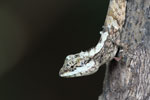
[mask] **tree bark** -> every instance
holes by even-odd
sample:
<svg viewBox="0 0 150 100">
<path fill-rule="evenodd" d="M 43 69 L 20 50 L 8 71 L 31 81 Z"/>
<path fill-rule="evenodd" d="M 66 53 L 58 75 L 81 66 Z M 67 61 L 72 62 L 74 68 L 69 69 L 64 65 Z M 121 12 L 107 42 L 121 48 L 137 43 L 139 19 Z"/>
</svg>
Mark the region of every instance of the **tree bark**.
<svg viewBox="0 0 150 100">
<path fill-rule="evenodd" d="M 103 92 L 99 98 L 99 100 L 150 100 L 150 40 L 150 0 L 128 0 L 127 2 L 126 15 L 126 19 L 123 27 L 121 33 L 121 41 L 126 44 L 128 45 L 128 49 L 126 53 L 123 58 L 119 62 L 113 61 L 112 60 L 109 66 L 109 72 L 105 79 Z M 108 79 L 107 81 L 105 80 Z"/>
</svg>

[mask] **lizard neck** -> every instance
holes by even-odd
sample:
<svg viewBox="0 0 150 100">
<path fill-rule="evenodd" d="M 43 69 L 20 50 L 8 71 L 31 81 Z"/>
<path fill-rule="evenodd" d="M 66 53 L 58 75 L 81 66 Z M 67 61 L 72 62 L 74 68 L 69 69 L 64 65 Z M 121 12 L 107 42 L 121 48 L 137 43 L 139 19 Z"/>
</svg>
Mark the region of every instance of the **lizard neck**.
<svg viewBox="0 0 150 100">
<path fill-rule="evenodd" d="M 105 20 L 104 29 L 102 32 L 100 32 L 101 35 L 100 40 L 96 46 L 88 51 L 82 52 L 75 54 L 67 56 L 63 66 L 60 71 L 60 76 L 69 77 L 83 76 L 92 74 L 96 72 L 101 65 L 110 61 L 116 55 L 118 48 L 118 46 L 114 44 L 114 43 L 120 35 L 120 30 L 121 30 L 124 23 L 125 17 L 126 4 L 126 0 L 110 0 L 110 2 L 106 18 Z"/>
<path fill-rule="evenodd" d="M 93 57 L 94 56 L 101 51 L 104 46 L 105 48 L 105 42 L 110 39 L 113 40 L 111 41 L 107 41 L 110 42 L 114 41 L 113 42 L 117 39 L 115 38 L 117 38 L 121 35 L 120 34 L 119 30 L 122 29 L 123 23 L 124 25 L 125 16 L 126 4 L 126 0 L 110 0 L 109 7 L 107 13 L 107 15 L 105 20 L 104 27 L 103 27 L 105 32 L 101 31 L 100 33 L 101 35 L 100 40 L 96 46 L 97 47 L 93 48 L 86 53 L 86 55 L 87 53 L 89 57 Z M 107 48 L 107 45 L 106 46 Z"/>
<path fill-rule="evenodd" d="M 94 47 L 96 48 L 93 48 L 89 51 L 88 52 L 89 56 L 92 57 L 98 53 L 99 51 L 100 53 L 100 51 L 104 46 L 105 42 L 107 39 L 109 34 L 107 33 L 109 32 L 100 32 L 101 35 L 100 40 L 96 46 Z"/>
</svg>

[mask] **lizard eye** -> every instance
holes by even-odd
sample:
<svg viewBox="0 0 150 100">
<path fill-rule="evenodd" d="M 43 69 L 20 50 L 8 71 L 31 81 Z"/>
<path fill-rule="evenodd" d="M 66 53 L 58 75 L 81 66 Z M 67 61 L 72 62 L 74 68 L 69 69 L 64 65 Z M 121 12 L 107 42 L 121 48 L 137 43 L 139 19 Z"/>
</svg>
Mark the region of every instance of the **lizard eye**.
<svg viewBox="0 0 150 100">
<path fill-rule="evenodd" d="M 71 66 L 72 69 L 74 66 Z"/>
</svg>

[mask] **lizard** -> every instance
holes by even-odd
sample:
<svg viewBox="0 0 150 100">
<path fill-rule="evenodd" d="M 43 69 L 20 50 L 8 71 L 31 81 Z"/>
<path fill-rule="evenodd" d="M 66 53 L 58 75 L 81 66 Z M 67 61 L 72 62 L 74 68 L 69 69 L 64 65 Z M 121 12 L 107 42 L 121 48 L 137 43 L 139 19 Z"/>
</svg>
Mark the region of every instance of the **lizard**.
<svg viewBox="0 0 150 100">
<path fill-rule="evenodd" d="M 101 66 L 106 63 L 109 62 L 115 57 L 118 50 L 120 41 L 119 42 L 120 34 L 121 30 L 124 24 L 125 19 L 126 5 L 127 1 L 125 0 L 110 0 L 106 18 L 104 24 L 103 29 L 104 30 L 100 31 L 100 39 L 96 46 L 95 47 L 90 49 L 91 50 L 83 51 L 82 51 L 79 53 L 68 55 L 65 60 L 62 68 L 60 69 L 59 74 L 60 77 L 64 77 L 69 78 L 74 77 L 78 77 L 90 75 L 96 72 L 97 72 L 100 67 Z"/>
</svg>

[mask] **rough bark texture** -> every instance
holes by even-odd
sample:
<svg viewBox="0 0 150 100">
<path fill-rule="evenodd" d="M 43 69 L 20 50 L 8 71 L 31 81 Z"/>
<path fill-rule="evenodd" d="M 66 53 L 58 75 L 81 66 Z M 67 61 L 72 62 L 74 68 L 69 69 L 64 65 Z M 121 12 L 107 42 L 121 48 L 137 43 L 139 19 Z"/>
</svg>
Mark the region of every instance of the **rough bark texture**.
<svg viewBox="0 0 150 100">
<path fill-rule="evenodd" d="M 150 100 L 150 40 L 150 0 L 128 0 L 127 4 L 126 17 L 125 23 L 121 33 L 121 41 L 129 45 L 128 50 L 125 54 L 125 55 L 121 61 L 117 62 L 112 61 L 110 65 L 109 66 L 108 81 L 105 80 L 104 85 L 105 86 L 102 94 L 99 98 L 99 100 Z"/>
</svg>

